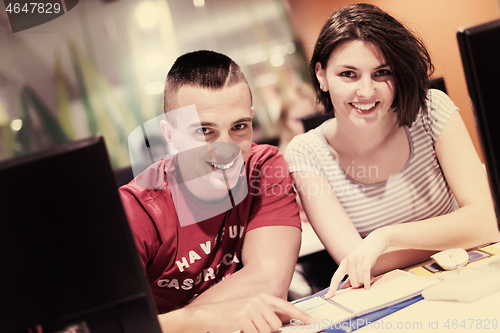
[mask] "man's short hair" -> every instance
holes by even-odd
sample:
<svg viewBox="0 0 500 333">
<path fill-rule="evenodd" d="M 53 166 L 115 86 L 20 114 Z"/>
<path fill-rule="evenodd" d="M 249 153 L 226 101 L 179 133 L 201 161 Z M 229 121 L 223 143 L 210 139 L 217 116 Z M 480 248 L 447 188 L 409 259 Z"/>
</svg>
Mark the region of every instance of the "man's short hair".
<svg viewBox="0 0 500 333">
<path fill-rule="evenodd" d="M 169 111 L 174 110 L 179 107 L 176 103 L 176 95 L 180 88 L 184 85 L 216 90 L 242 82 L 248 83 L 243 73 L 238 65 L 230 58 L 222 54 L 216 52 L 204 50 L 183 54 L 175 61 L 167 75 L 164 93 L 164 111 L 167 115 Z M 249 87 L 250 98 L 252 98 L 251 92 Z M 168 120 L 173 122 L 173 119 Z"/>
</svg>

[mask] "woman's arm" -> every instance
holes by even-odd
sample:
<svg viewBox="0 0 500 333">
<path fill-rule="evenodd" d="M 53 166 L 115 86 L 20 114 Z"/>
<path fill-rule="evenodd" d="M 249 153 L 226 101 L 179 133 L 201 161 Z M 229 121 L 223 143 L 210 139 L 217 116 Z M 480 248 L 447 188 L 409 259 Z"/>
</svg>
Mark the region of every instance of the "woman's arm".
<svg viewBox="0 0 500 333">
<path fill-rule="evenodd" d="M 335 195 L 331 186 L 326 179 L 312 172 L 293 172 L 291 176 L 294 180 L 306 213 L 313 228 L 329 253 L 338 264 L 342 265 L 343 260 L 351 254 L 363 241 L 357 230 Z M 375 257 L 376 263 L 368 272 L 375 276 L 397 268 L 407 267 L 427 260 L 435 251 L 415 250 L 411 249 L 389 248 L 379 258 Z M 351 275 L 355 274 L 356 267 L 346 267 L 345 271 L 338 270 L 332 279 L 332 285 L 337 285 L 346 274 Z"/>
<path fill-rule="evenodd" d="M 441 216 L 417 222 L 391 226 L 384 231 L 390 246 L 406 247 L 418 249 L 426 249 L 441 250 L 456 247 L 468 248 L 500 240 L 500 234 L 498 228 L 486 175 L 469 137 L 459 113 L 454 113 L 443 130 L 436 143 L 436 153 L 446 179 L 460 207 L 457 211 Z"/>
<path fill-rule="evenodd" d="M 396 247 L 423 250 L 433 250 L 438 251 L 454 247 L 469 248 L 488 243 L 499 241 L 500 237 L 486 175 L 471 141 L 467 131 L 459 114 L 455 112 L 445 126 L 436 143 L 436 153 L 446 179 L 459 205 L 459 209 L 449 214 L 420 221 L 388 226 L 377 229 L 365 238 L 341 263 L 338 270 L 332 279 L 332 285 L 339 282 L 345 274 L 349 274 L 349 279 L 352 285 L 357 286 L 364 284 L 367 289 L 370 283 L 370 272 L 378 257 L 391 246 Z"/>
<path fill-rule="evenodd" d="M 362 239 L 352 222 L 337 198 L 332 187 L 325 178 L 313 172 L 299 171 L 291 174 L 300 197 L 305 212 L 311 225 L 321 241 L 329 253 L 336 262 L 340 263 L 346 256 L 352 252 Z"/>
</svg>

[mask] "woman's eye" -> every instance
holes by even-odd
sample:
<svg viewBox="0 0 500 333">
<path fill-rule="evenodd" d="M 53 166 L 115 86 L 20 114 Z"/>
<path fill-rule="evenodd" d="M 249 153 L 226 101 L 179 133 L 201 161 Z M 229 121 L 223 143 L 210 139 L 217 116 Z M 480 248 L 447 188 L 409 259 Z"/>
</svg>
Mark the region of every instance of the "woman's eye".
<svg viewBox="0 0 500 333">
<path fill-rule="evenodd" d="M 339 74 L 339 76 L 348 78 L 352 78 L 356 77 L 356 73 L 352 71 L 344 71 Z"/>
<path fill-rule="evenodd" d="M 390 70 L 386 69 L 380 69 L 382 70 L 378 70 L 375 74 L 375 76 L 385 76 L 390 75 L 392 74 Z"/>
</svg>

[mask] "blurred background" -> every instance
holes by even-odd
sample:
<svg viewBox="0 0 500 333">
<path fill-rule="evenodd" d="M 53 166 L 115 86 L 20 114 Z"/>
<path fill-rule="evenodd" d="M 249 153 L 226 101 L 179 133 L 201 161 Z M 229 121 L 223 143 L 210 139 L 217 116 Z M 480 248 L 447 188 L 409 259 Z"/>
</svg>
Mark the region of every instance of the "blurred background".
<svg viewBox="0 0 500 333">
<path fill-rule="evenodd" d="M 0 160 L 99 133 L 104 135 L 114 167 L 118 169 L 130 165 L 128 137 L 137 127 L 162 114 L 162 95 L 165 76 L 176 57 L 190 51 L 208 49 L 227 54 L 241 66 L 253 90 L 255 111 L 254 142 L 267 142 L 280 136 L 278 123 L 283 93 L 292 87 L 308 81 L 308 61 L 320 30 L 327 18 L 338 8 L 357 1 L 327 0 L 80 0 L 76 7 L 59 18 L 28 30 L 12 33 L 4 6 L 0 4 Z M 448 94 L 459 108 L 478 151 L 481 155 L 456 39 L 457 29 L 494 20 L 500 18 L 500 0 L 374 0 L 368 1 L 389 12 L 421 37 L 431 53 L 436 69 L 434 76 L 444 78 Z"/>
</svg>

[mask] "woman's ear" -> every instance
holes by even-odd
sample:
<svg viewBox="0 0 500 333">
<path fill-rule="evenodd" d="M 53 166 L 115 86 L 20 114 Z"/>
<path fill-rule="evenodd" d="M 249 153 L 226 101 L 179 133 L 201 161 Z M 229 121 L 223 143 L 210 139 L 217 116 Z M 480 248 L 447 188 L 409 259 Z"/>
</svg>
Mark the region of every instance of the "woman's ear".
<svg viewBox="0 0 500 333">
<path fill-rule="evenodd" d="M 322 67 L 320 62 L 317 62 L 315 66 L 315 73 L 318 81 L 320 85 L 320 89 L 325 92 L 329 90 L 326 78 L 326 74 L 324 69 Z"/>
</svg>

